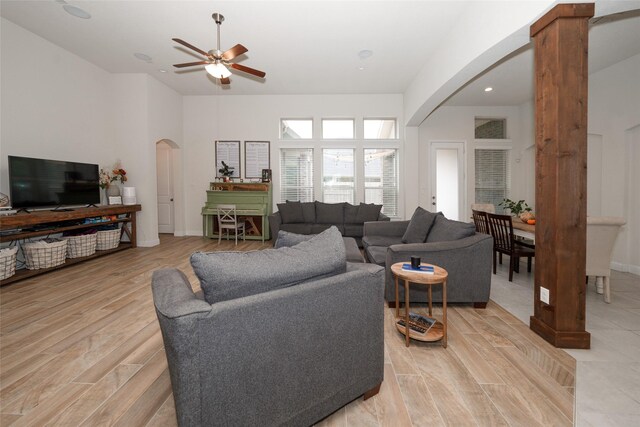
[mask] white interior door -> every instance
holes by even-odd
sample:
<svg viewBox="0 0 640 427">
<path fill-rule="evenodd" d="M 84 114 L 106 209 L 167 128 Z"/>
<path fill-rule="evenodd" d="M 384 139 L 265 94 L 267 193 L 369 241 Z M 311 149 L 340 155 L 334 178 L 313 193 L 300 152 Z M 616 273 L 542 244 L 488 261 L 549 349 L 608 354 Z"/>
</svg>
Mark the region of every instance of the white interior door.
<svg viewBox="0 0 640 427">
<path fill-rule="evenodd" d="M 443 213 L 447 219 L 460 220 L 464 212 L 465 192 L 466 185 L 465 182 L 464 142 L 431 142 L 429 151 L 430 164 L 429 173 L 431 193 L 431 203 L 430 210 Z"/>
<path fill-rule="evenodd" d="M 158 233 L 174 233 L 174 215 L 173 192 L 172 159 L 172 149 L 166 142 L 158 142 L 156 147 L 157 192 L 158 216 Z"/>
</svg>

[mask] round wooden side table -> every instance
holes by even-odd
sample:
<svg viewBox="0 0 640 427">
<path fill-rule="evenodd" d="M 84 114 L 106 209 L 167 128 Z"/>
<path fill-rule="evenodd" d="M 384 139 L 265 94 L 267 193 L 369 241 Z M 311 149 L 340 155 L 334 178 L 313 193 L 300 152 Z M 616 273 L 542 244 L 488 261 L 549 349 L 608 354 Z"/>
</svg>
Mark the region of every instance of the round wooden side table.
<svg viewBox="0 0 640 427">
<path fill-rule="evenodd" d="M 446 288 L 448 273 L 446 270 L 438 266 L 423 263 L 421 266 L 432 266 L 435 274 L 431 274 L 403 269 L 403 261 L 392 265 L 391 270 L 395 277 L 395 294 L 396 302 L 395 315 L 396 319 L 400 319 L 399 307 L 400 303 L 399 298 L 399 279 L 404 280 L 405 300 L 404 327 L 396 322 L 396 328 L 405 335 L 407 348 L 411 338 L 422 341 L 431 342 L 441 340 L 444 348 L 447 348 L 447 305 Z M 410 283 L 424 285 L 428 286 L 428 308 L 429 316 L 432 317 L 432 285 L 442 285 L 442 299 L 443 309 L 442 321 L 437 321 L 429 330 L 425 335 L 421 333 L 410 329 L 409 321 L 410 307 L 409 297 Z"/>
</svg>

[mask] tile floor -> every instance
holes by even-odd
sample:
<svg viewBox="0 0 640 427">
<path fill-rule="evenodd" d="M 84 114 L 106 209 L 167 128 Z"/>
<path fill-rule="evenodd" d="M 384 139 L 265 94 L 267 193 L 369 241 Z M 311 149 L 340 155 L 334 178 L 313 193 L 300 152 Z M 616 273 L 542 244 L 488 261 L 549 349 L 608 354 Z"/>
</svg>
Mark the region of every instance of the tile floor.
<svg viewBox="0 0 640 427">
<path fill-rule="evenodd" d="M 565 350 L 577 360 L 576 396 L 575 414 L 576 426 L 583 427 L 620 426 L 640 426 L 640 276 L 612 271 L 611 283 L 612 295 L 612 304 L 605 304 L 603 296 L 596 293 L 594 279 L 590 280 L 587 291 L 587 331 L 591 333 L 591 350 Z M 529 318 L 533 313 L 533 272 L 527 274 L 525 264 L 521 265 L 519 274 L 515 273 L 513 283 L 508 282 L 508 264 L 503 264 L 492 280 L 491 299 L 529 325 Z"/>
</svg>

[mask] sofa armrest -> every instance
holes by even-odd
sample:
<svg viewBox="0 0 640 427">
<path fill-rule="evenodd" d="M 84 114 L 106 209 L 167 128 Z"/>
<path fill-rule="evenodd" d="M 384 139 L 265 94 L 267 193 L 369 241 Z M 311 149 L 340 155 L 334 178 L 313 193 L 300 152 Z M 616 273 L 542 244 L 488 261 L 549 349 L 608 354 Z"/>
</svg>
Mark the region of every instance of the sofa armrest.
<svg viewBox="0 0 640 427">
<path fill-rule="evenodd" d="M 187 372 L 176 378 L 178 388 L 184 395 L 176 405 L 180 425 L 308 425 L 323 417 L 313 411 L 317 404 L 324 411 L 337 409 L 336 400 L 350 401 L 382 382 L 384 358 L 384 317 L 383 312 L 384 270 L 377 266 L 358 266 L 345 273 L 273 291 L 213 304 L 210 313 L 197 322 L 193 339 L 198 349 L 196 358 L 191 358 L 190 364 L 180 364 Z M 197 374 L 200 381 L 188 383 Z M 197 419 L 193 420 L 191 411 L 196 411 Z"/>
<path fill-rule="evenodd" d="M 282 219 L 280 213 L 276 212 L 268 216 L 269 225 L 270 229 L 271 237 L 273 241 L 274 245 L 277 239 L 279 230 L 282 223 Z"/>
<path fill-rule="evenodd" d="M 371 222 L 364 222 L 363 236 L 373 235 L 380 236 L 399 237 L 403 236 L 409 224 L 409 221 L 375 221 Z"/>
<path fill-rule="evenodd" d="M 192 289 L 187 277 L 180 270 L 173 268 L 154 271 L 152 278 L 152 290 L 154 303 L 157 311 L 165 317 L 171 319 L 201 313 L 205 313 L 211 311 L 211 305 L 196 296 Z"/>
</svg>

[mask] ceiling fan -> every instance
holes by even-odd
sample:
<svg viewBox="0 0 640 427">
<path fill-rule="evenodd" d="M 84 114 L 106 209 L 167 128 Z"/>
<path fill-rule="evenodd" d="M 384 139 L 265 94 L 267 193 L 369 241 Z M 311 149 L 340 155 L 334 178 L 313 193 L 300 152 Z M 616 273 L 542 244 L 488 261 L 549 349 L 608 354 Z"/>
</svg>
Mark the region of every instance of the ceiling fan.
<svg viewBox="0 0 640 427">
<path fill-rule="evenodd" d="M 243 45 L 237 44 L 223 53 L 220 48 L 220 26 L 224 20 L 224 16 L 218 13 L 213 13 L 212 16 L 217 25 L 217 49 L 206 52 L 178 38 L 173 38 L 172 40 L 206 57 L 206 59 L 201 61 L 177 64 L 173 67 L 181 68 L 193 66 L 204 65 L 207 72 L 214 77 L 220 79 L 221 84 L 230 84 L 229 76 L 233 73 L 229 71 L 228 67 L 262 78 L 267 74 L 262 71 L 231 62 L 232 59 L 248 51 Z"/>
</svg>

